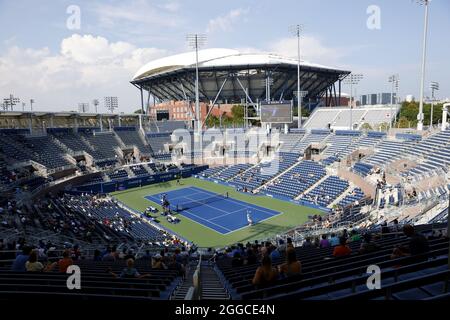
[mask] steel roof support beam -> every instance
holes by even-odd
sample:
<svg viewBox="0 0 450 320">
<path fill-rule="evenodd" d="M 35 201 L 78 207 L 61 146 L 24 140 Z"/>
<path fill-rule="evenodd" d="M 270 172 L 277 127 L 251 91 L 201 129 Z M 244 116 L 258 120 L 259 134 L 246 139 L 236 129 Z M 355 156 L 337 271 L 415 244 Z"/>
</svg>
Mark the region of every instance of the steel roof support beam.
<svg viewBox="0 0 450 320">
<path fill-rule="evenodd" d="M 221 93 L 223 88 L 228 80 L 228 78 L 225 78 L 214 100 L 210 109 L 209 109 L 204 121 L 203 120 L 202 127 L 205 125 L 208 118 L 212 110 L 213 110 L 216 103 Z"/>
</svg>

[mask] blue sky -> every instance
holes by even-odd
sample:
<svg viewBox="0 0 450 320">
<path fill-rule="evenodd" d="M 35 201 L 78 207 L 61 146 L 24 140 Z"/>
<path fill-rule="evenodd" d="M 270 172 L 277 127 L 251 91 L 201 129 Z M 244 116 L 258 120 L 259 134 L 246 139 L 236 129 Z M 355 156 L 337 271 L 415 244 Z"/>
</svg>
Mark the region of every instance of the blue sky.
<svg viewBox="0 0 450 320">
<path fill-rule="evenodd" d="M 186 33 L 200 32 L 208 35 L 207 47 L 235 48 L 246 51 L 263 51 L 295 56 L 295 41 L 288 32 L 289 25 L 300 23 L 305 27 L 302 43 L 303 60 L 349 69 L 366 76 L 357 89 L 359 93 L 389 91 L 387 79 L 393 72 L 400 75 L 400 94 L 418 96 L 424 9 L 412 0 L 301 0 L 240 0 L 216 1 L 192 0 L 146 1 L 142 0 L 122 1 L 58 1 L 52 0 L 28 1 L 22 0 L 10 1 L 0 0 L 0 98 L 13 93 L 24 101 L 34 98 L 38 109 L 53 110 L 76 109 L 78 102 L 87 102 L 110 95 L 118 95 L 122 112 L 133 111 L 139 104 L 139 93 L 128 82 L 140 66 L 153 59 L 188 50 L 185 41 Z M 450 0 L 432 0 L 430 10 L 427 76 L 426 82 L 439 81 L 441 88 L 438 97 L 450 97 L 450 35 Z M 80 29 L 67 29 L 66 22 L 70 15 L 65 12 L 70 5 L 76 5 L 81 9 Z M 380 30 L 370 30 L 366 24 L 368 17 L 367 8 L 372 5 L 380 7 Z"/>
</svg>

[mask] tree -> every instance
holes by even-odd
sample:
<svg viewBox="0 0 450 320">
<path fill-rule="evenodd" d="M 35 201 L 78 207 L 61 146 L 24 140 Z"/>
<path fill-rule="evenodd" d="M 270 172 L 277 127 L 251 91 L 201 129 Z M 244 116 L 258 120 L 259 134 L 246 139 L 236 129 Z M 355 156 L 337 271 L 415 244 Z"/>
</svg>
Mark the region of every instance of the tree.
<svg viewBox="0 0 450 320">
<path fill-rule="evenodd" d="M 234 105 L 231 110 L 231 113 L 233 122 L 235 125 L 244 123 L 244 106 L 240 105 Z"/>
<path fill-rule="evenodd" d="M 369 123 L 363 123 L 361 126 L 361 130 L 369 131 L 374 129 L 372 127 Z"/>
</svg>

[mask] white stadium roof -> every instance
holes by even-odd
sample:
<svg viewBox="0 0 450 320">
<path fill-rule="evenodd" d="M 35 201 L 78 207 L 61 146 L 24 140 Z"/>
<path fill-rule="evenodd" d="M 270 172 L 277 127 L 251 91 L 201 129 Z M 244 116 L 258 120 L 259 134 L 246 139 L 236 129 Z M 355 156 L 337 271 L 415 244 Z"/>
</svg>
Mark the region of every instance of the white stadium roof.
<svg viewBox="0 0 450 320">
<path fill-rule="evenodd" d="M 297 60 L 295 59 L 284 57 L 271 53 L 242 53 L 236 50 L 219 48 L 199 50 L 199 67 L 216 67 L 237 66 L 260 65 L 287 64 L 285 65 L 297 65 Z M 146 64 L 137 71 L 132 81 L 184 68 L 194 67 L 196 61 L 195 52 L 188 52 L 155 60 Z M 336 69 L 336 68 L 325 66 L 304 61 L 301 61 L 301 65 L 304 66 L 326 69 Z"/>
<path fill-rule="evenodd" d="M 242 53 L 236 50 L 215 48 L 214 49 L 199 50 L 199 89 L 200 101 L 212 102 L 217 96 L 219 103 L 241 103 L 246 96 L 243 85 L 248 89 L 248 96 L 252 102 L 267 99 L 265 80 L 269 77 L 273 80 L 270 89 L 270 96 L 272 100 L 293 100 L 297 81 L 297 60 L 270 53 Z M 154 97 L 161 101 L 194 99 L 195 93 L 195 65 L 196 59 L 195 52 L 189 52 L 158 59 L 147 63 L 138 70 L 131 81 L 133 85 L 142 90 L 146 90 Z M 303 90 L 308 92 L 305 101 L 313 101 L 327 93 L 336 92 L 334 84 L 343 79 L 351 72 L 349 71 L 312 63 L 305 61 L 301 61 L 301 81 Z M 140 101 L 143 103 L 143 96 Z"/>
</svg>

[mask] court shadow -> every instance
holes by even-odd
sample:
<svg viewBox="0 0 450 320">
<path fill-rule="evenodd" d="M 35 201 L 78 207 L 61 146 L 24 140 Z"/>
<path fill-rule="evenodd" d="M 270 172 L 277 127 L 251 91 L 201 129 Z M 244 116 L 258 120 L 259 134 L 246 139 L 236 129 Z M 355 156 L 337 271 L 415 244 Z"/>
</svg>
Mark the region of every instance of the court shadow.
<svg viewBox="0 0 450 320">
<path fill-rule="evenodd" d="M 281 226 L 275 226 L 268 223 L 267 223 L 261 222 L 263 223 L 258 223 L 252 226 L 251 226 L 249 231 L 250 235 L 249 236 L 242 239 L 241 242 L 248 241 L 251 239 L 253 239 L 266 233 L 269 234 L 274 235 L 281 232 L 286 231 L 286 228 Z"/>
</svg>

